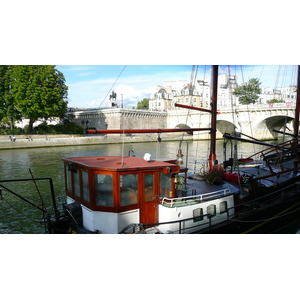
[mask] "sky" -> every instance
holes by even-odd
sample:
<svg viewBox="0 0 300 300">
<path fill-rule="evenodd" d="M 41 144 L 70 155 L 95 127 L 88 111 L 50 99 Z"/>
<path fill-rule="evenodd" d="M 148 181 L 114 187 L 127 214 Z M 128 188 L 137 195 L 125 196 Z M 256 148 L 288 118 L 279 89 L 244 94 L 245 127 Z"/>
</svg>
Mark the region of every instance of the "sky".
<svg viewBox="0 0 300 300">
<path fill-rule="evenodd" d="M 164 86 L 166 82 L 171 81 L 184 80 L 190 82 L 193 65 L 57 65 L 56 68 L 64 74 L 68 88 L 68 107 L 92 108 L 107 107 L 108 103 L 109 97 L 113 91 L 117 93 L 117 100 L 121 105 L 121 99 L 123 98 L 124 107 L 134 107 L 141 100 L 149 97 L 156 92 L 158 85 Z M 259 78 L 262 87 L 281 87 L 295 84 L 296 80 L 295 78 L 296 70 L 295 66 L 289 65 L 236 65 L 230 66 L 221 65 L 219 71 L 220 75 L 224 73 L 237 75 L 238 83 L 246 82 L 252 78 Z M 210 82 L 211 65 L 198 66 L 197 79 L 202 79 L 204 78 Z"/>
<path fill-rule="evenodd" d="M 146 3 L 136 0 L 123 1 L 119 0 L 105 1 L 87 0 L 83 3 L 69 0 L 61 1 L 55 0 L 43 7 L 38 1 L 31 0 L 25 1 L 7 1 L 2 8 L 4 12 L 0 20 L 0 24 L 5 29 L 9 24 L 9 29 L 2 32 L 3 45 L 0 50 L 0 64 L 44 64 L 55 65 L 64 74 L 68 87 L 69 107 L 97 108 L 106 106 L 112 86 L 118 97 L 122 94 L 125 106 L 135 106 L 138 101 L 148 97 L 156 91 L 157 85 L 163 85 L 165 81 L 182 80 L 190 80 L 192 64 L 219 64 L 244 65 L 242 77 L 238 66 L 236 70 L 239 81 L 261 76 L 262 64 L 267 64 L 270 68 L 263 68 L 263 86 L 274 86 L 277 72 L 271 65 L 287 65 L 298 64 L 299 60 L 297 41 L 298 16 L 296 10 L 290 10 L 295 5 L 290 0 L 286 0 L 284 5 L 273 6 L 270 14 L 268 2 L 253 0 L 246 11 L 239 1 L 207 1 L 201 4 L 201 9 L 191 0 L 185 0 L 184 5 L 179 1 L 161 1 L 155 0 Z M 204 69 L 198 70 L 198 78 L 203 79 Z M 115 82 L 126 64 L 126 67 L 116 83 Z M 285 8 L 289 9 L 283 14 Z"/>
</svg>

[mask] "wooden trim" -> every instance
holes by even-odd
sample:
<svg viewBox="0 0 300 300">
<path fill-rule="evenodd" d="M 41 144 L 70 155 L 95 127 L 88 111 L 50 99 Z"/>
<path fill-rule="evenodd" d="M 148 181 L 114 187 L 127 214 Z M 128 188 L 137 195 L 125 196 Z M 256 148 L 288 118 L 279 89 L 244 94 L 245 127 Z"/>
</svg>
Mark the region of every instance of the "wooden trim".
<svg viewBox="0 0 300 300">
<path fill-rule="evenodd" d="M 92 169 L 75 164 L 77 172 L 79 172 L 79 178 L 80 196 L 75 195 L 74 184 L 74 173 L 70 170 L 71 176 L 71 180 L 70 184 L 71 192 L 67 190 L 67 182 L 68 162 L 65 162 L 64 166 L 65 170 L 65 185 L 66 195 L 73 199 L 79 203 L 94 211 L 113 212 L 122 212 L 131 210 L 136 209 L 141 209 L 143 202 L 142 196 L 143 194 L 143 176 L 146 174 L 154 174 L 154 192 L 157 196 L 158 204 L 160 197 L 159 192 L 160 178 L 159 180 L 160 173 L 163 173 L 163 168 L 160 168 L 152 170 L 151 169 L 135 171 L 132 170 L 128 171 L 111 171 L 99 170 Z M 113 207 L 96 205 L 95 183 L 94 178 L 96 174 L 107 175 L 111 175 L 112 177 L 113 203 Z M 125 175 L 130 175 L 132 174 L 136 174 L 138 179 L 138 194 L 137 203 L 123 206 L 121 206 L 120 187 L 120 176 Z M 83 200 L 83 192 L 82 171 L 88 172 L 89 188 L 89 193 L 90 201 Z M 175 188 L 174 178 L 175 177 L 171 176 L 172 180 L 171 186 L 173 195 L 174 194 Z"/>
</svg>

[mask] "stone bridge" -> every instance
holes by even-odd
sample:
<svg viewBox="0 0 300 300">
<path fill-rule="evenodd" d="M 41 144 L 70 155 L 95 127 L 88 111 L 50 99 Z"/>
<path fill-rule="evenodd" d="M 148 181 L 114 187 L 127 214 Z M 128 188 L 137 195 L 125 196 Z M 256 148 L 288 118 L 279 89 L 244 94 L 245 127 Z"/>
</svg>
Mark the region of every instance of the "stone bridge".
<svg viewBox="0 0 300 300">
<path fill-rule="evenodd" d="M 114 109 L 104 109 L 84 110 L 72 112 L 67 113 L 67 117 L 79 125 L 83 126 L 87 129 L 94 129 L 98 130 L 109 129 L 136 129 L 159 128 L 166 128 L 167 120 L 167 112 L 154 112 L 146 110 L 116 108 Z"/>
<path fill-rule="evenodd" d="M 210 114 L 202 112 L 184 109 L 181 108 L 166 112 L 119 108 L 115 109 L 89 110 L 71 112 L 68 113 L 68 117 L 80 125 L 82 125 L 87 129 L 142 129 L 188 127 L 210 127 Z M 292 132 L 293 128 L 292 122 L 294 118 L 295 106 L 287 106 L 280 104 L 275 104 L 271 107 L 264 105 L 255 104 L 247 106 L 236 106 L 233 110 L 228 108 L 220 107 L 217 119 L 217 138 L 221 138 L 225 132 L 231 134 L 235 131 L 260 139 L 270 139 L 277 138 L 278 134 L 273 132 L 272 129 L 283 130 L 287 125 L 287 132 Z M 209 132 L 194 132 L 193 139 L 209 139 Z"/>
<path fill-rule="evenodd" d="M 283 130 L 286 125 L 287 127 L 287 132 L 292 133 L 293 129 L 292 121 L 294 120 L 295 106 L 285 106 L 281 104 L 274 104 L 272 108 L 267 105 L 256 105 L 242 106 L 238 106 L 232 109 L 221 107 L 217 116 L 217 138 L 221 138 L 224 133 L 228 133 L 232 134 L 235 131 L 254 137 L 257 139 L 270 139 L 277 138 L 278 134 L 273 132 L 272 129 Z M 172 128 L 186 124 L 190 127 L 210 127 L 210 114 L 190 110 L 188 114 L 186 109 L 178 109 L 176 112 L 174 111 L 168 113 L 168 127 Z M 209 134 L 204 132 L 194 132 L 194 139 L 203 138 L 209 138 Z"/>
</svg>

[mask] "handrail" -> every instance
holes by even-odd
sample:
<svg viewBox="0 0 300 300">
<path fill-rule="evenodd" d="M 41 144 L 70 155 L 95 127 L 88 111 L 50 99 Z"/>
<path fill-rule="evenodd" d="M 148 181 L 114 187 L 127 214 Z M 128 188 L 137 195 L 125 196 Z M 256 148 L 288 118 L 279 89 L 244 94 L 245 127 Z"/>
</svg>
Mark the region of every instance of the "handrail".
<svg viewBox="0 0 300 300">
<path fill-rule="evenodd" d="M 193 217 L 185 219 L 172 221 L 157 223 L 134 223 L 130 224 L 118 233 L 123 233 L 130 228 L 134 228 L 134 233 L 136 228 L 142 228 L 149 226 L 157 226 L 162 225 L 173 224 L 178 223 L 179 225 L 178 233 L 181 234 L 182 232 L 182 223 L 183 223 L 194 219 L 198 217 Z M 270 195 L 274 195 L 274 196 L 280 192 L 285 192 L 286 189 L 291 189 L 289 188 L 295 187 L 296 191 L 295 190 L 296 194 L 299 193 L 300 182 L 297 182 L 293 184 L 285 187 L 272 193 L 252 200 L 247 202 L 248 203 L 256 202 L 265 198 L 269 197 Z M 185 230 L 198 227 L 199 228 L 209 224 L 208 229 L 211 230 L 212 226 L 212 218 L 210 218 L 210 214 L 203 214 L 202 217 L 206 217 L 208 218 L 208 222 L 206 222 L 194 225 L 183 229 Z M 230 218 L 230 210 L 233 210 L 239 207 L 244 206 L 245 202 L 240 204 L 236 205 L 227 209 L 227 216 L 226 221 L 232 220 L 233 221 L 237 221 L 239 220 L 232 219 L 232 215 Z M 184 198 L 188 198 L 190 197 L 186 197 Z M 289 201 L 288 198 L 287 201 Z"/>
<path fill-rule="evenodd" d="M 162 205 L 164 205 L 164 203 L 170 203 L 170 206 L 173 207 L 174 202 L 186 202 L 187 200 L 191 200 L 200 202 L 203 201 L 219 196 L 229 195 L 231 193 L 231 189 L 227 188 L 220 191 L 216 191 L 204 194 L 193 195 L 184 197 L 171 198 L 165 197 L 162 200 Z"/>
</svg>

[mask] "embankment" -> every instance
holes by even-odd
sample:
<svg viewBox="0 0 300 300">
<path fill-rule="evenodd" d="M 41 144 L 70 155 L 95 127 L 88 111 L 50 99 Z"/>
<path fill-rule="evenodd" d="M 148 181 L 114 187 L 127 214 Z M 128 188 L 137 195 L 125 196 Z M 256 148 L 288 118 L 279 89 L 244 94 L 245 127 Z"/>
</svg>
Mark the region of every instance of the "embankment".
<svg viewBox="0 0 300 300">
<path fill-rule="evenodd" d="M 139 135 L 126 136 L 120 135 L 111 135 L 107 136 L 96 135 L 90 136 L 68 135 L 31 135 L 31 139 L 24 135 L 15 136 L 15 141 L 10 140 L 9 136 L 0 136 L 0 150 L 9 149 L 28 148 L 51 147 L 71 146 L 78 145 L 87 145 L 110 144 L 123 143 L 156 142 L 157 140 L 157 135 L 149 135 L 141 134 Z M 180 140 L 182 138 L 182 134 L 164 134 L 164 136 L 161 136 L 162 141 Z M 191 138 L 189 135 L 185 138 Z"/>
</svg>

